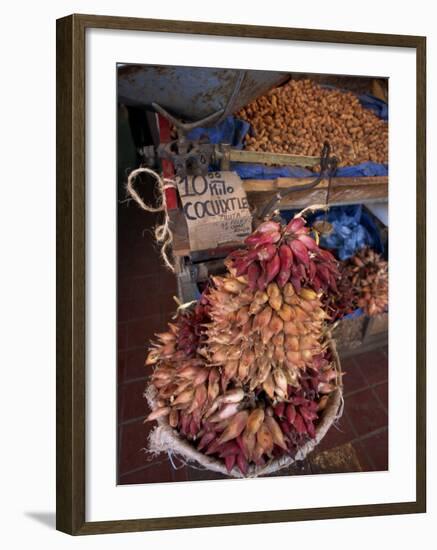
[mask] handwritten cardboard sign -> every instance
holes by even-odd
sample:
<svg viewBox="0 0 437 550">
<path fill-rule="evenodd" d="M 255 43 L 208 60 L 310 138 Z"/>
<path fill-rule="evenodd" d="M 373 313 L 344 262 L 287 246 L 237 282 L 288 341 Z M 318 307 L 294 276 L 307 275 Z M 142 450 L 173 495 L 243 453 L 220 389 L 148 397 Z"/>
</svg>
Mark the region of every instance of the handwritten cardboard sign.
<svg viewBox="0 0 437 550">
<path fill-rule="evenodd" d="M 195 251 L 219 247 L 227 243 L 241 241 L 251 233 L 252 221 L 246 194 L 241 180 L 235 172 L 226 171 L 222 172 L 212 172 L 204 176 L 200 175 L 188 176 L 178 179 L 177 184 L 188 229 L 191 250 Z"/>
</svg>

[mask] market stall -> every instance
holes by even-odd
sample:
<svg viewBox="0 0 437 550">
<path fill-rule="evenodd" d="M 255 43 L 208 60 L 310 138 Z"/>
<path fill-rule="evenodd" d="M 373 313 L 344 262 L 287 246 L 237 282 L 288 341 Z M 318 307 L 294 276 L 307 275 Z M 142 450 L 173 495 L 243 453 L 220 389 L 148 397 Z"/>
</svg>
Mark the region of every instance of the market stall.
<svg viewBox="0 0 437 550">
<path fill-rule="evenodd" d="M 129 174 L 127 192 L 144 210 L 163 212 L 163 223 L 154 231 L 163 262 L 174 271 L 177 282 L 179 308 L 167 330 L 156 335 L 145 364 L 154 369 L 146 394 L 151 410 L 147 420 L 159 422 L 148 443 L 152 452 L 174 453 L 209 470 L 236 477 L 266 475 L 286 468 L 312 451 L 343 412 L 343 375 L 337 348 L 346 356 L 354 350 L 376 348 L 387 341 L 388 281 L 388 227 L 371 210 L 376 203 L 386 208 L 388 197 L 388 137 L 386 83 L 369 79 L 357 88 L 357 79 L 312 77 L 290 73 L 125 65 L 119 67 L 119 102 L 131 109 L 131 130 L 141 113 L 154 143 L 137 141 L 138 167 Z M 150 175 L 157 181 L 158 205 L 147 205 L 141 197 L 138 183 Z"/>
</svg>

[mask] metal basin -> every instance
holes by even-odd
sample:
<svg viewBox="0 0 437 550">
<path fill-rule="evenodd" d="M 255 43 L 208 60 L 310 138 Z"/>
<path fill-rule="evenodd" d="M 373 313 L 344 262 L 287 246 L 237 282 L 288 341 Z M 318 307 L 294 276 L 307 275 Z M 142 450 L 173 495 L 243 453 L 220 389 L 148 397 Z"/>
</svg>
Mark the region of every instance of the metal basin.
<svg viewBox="0 0 437 550">
<path fill-rule="evenodd" d="M 156 102 L 176 117 L 189 121 L 196 121 L 206 117 L 219 110 L 224 109 L 222 118 L 235 112 L 273 87 L 287 80 L 289 75 L 282 72 L 228 69 L 127 64 L 118 66 L 118 101 L 130 106 L 143 106 L 152 109 L 151 103 Z"/>
</svg>

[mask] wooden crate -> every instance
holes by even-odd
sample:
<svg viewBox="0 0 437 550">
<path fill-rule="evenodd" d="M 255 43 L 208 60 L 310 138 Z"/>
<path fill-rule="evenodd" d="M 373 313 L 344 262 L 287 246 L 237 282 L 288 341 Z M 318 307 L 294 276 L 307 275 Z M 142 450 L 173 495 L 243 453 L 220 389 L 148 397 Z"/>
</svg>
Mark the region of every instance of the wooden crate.
<svg viewBox="0 0 437 550">
<path fill-rule="evenodd" d="M 363 344 L 364 335 L 367 322 L 367 318 L 364 314 L 359 317 L 339 320 L 333 332 L 333 337 L 336 341 L 338 349 L 341 351 L 358 348 Z"/>
<path fill-rule="evenodd" d="M 339 350 L 345 352 L 362 347 L 368 349 L 379 346 L 384 343 L 388 343 L 388 313 L 383 313 L 373 317 L 369 317 L 365 315 L 356 318 L 340 320 L 333 332 L 333 336 L 335 339 Z"/>
</svg>

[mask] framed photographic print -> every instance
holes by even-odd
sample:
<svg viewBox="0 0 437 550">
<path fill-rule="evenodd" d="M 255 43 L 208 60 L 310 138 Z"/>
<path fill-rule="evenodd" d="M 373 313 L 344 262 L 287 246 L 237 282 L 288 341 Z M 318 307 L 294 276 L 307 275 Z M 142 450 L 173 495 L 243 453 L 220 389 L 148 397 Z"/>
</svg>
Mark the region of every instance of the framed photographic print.
<svg viewBox="0 0 437 550">
<path fill-rule="evenodd" d="M 425 386 L 425 206 L 426 202 L 425 145 L 425 37 L 79 15 L 72 15 L 57 21 L 57 529 L 73 535 L 425 512 L 426 507 Z"/>
</svg>

